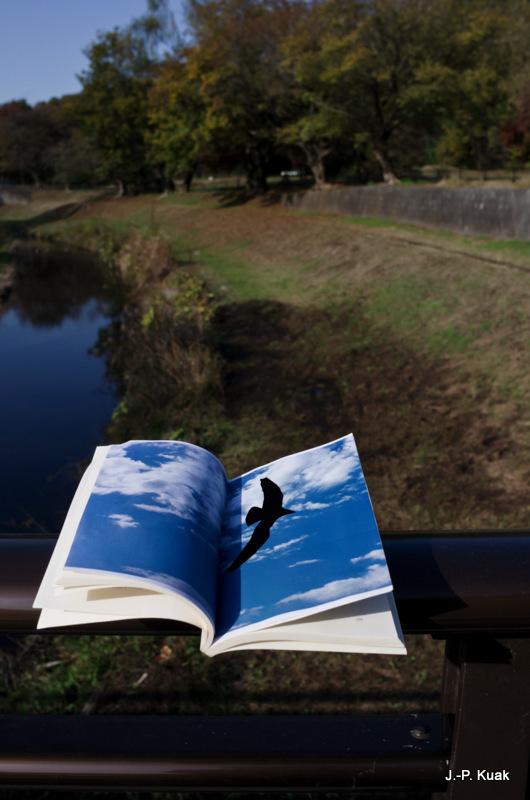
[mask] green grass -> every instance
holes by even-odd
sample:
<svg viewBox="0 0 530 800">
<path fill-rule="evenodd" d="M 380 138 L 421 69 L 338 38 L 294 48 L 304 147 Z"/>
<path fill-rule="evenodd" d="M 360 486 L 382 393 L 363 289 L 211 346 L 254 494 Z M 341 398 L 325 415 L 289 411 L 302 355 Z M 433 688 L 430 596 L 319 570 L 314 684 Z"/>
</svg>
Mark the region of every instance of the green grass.
<svg viewBox="0 0 530 800">
<path fill-rule="evenodd" d="M 469 332 L 464 333 L 444 321 L 460 307 L 459 295 L 456 291 L 448 292 L 441 286 L 433 286 L 432 282 L 420 274 L 390 280 L 372 289 L 370 294 L 369 305 L 370 312 L 376 319 L 380 319 L 394 331 L 417 345 L 421 344 L 427 351 L 437 355 L 448 353 L 461 352 L 473 339 Z"/>
<path fill-rule="evenodd" d="M 525 422 L 526 354 L 521 348 L 520 361 L 509 361 L 516 344 L 530 346 L 526 329 L 525 272 L 491 272 L 494 268 L 449 252 L 431 257 L 427 248 L 432 241 L 463 244 L 476 254 L 491 243 L 405 225 L 426 246 L 405 251 L 397 233 L 368 229 L 398 227 L 394 222 L 361 218 L 334 218 L 333 224 L 349 226 L 347 235 L 370 243 L 357 258 L 374 255 L 374 272 L 360 281 L 347 265 L 326 274 L 329 241 L 336 247 L 331 228 L 297 261 L 296 242 L 284 264 L 257 259 L 259 208 L 223 207 L 211 191 L 147 202 L 127 219 L 106 222 L 44 221 L 37 229 L 64 238 L 77 236 L 89 246 L 98 236 L 112 249 L 114 238 L 127 235 L 131 225 L 143 232 L 167 237 L 182 269 L 205 276 L 216 292 L 215 339 L 220 349 L 234 354 L 225 365 L 223 408 L 201 412 L 201 444 L 219 455 L 230 476 L 354 430 L 380 528 L 449 528 L 523 524 L 529 510 L 524 496 L 504 493 L 500 479 L 514 465 L 500 460 L 508 441 L 519 468 L 527 469 L 525 451 L 511 442 L 504 417 L 493 419 L 495 397 L 518 405 L 520 418 Z M 5 710 L 80 712 L 92 696 L 101 697 L 97 710 L 113 713 L 145 713 L 149 701 L 159 713 L 348 713 L 399 709 L 436 709 L 440 643 L 422 640 L 412 643 L 410 656 L 393 663 L 383 657 L 344 657 L 325 654 L 263 653 L 232 654 L 209 661 L 198 652 L 198 640 L 56 638 L 31 645 L 25 656 L 5 667 L 4 680 L 19 672 L 13 696 L 3 704 Z M 207 210 L 228 215 L 250 214 L 246 231 L 242 225 L 229 244 L 216 242 L 206 224 L 193 228 L 195 212 Z M 183 438 L 189 432 L 178 417 L 167 435 Z M 320 217 L 314 213 L 314 221 L 297 236 L 317 234 Z M 512 249 L 519 259 L 528 256 L 526 247 Z M 173 405 L 178 408 L 179 392 L 174 391 Z M 497 451 L 487 441 L 498 438 Z M 359 234 L 350 223 L 365 227 Z"/>
<path fill-rule="evenodd" d="M 347 223 L 352 223 L 369 227 L 380 228 L 398 226 L 405 226 L 412 227 L 407 223 L 402 223 L 390 220 L 369 217 L 340 215 L 336 217 L 337 221 Z M 321 216 L 322 212 L 309 210 L 299 210 L 288 209 L 288 213 L 296 213 L 297 216 L 308 217 L 312 216 L 319 217 Z"/>
<path fill-rule="evenodd" d="M 522 256 L 526 258 L 530 258 L 530 242 L 508 239 L 504 240 L 497 240 L 477 241 L 479 248 L 495 252 L 506 252 L 508 253 Z M 471 243 L 468 239 L 466 243 Z"/>
<path fill-rule="evenodd" d="M 160 645 L 157 637 L 97 636 L 70 636 L 49 637 L 35 636 L 15 639 L 17 645 L 13 652 L 3 654 L 3 699 L 1 703 L 2 713 L 16 712 L 21 713 L 80 713 L 109 683 L 109 675 L 114 680 L 127 683 L 131 694 L 135 693 L 135 684 L 141 676 L 141 667 L 154 657 Z M 11 678 L 18 672 L 14 686 Z"/>
<path fill-rule="evenodd" d="M 384 228 L 404 225 L 408 225 L 408 223 L 402 223 L 391 220 L 367 217 L 351 216 L 343 216 L 344 222 L 362 225 L 373 228 Z"/>
</svg>

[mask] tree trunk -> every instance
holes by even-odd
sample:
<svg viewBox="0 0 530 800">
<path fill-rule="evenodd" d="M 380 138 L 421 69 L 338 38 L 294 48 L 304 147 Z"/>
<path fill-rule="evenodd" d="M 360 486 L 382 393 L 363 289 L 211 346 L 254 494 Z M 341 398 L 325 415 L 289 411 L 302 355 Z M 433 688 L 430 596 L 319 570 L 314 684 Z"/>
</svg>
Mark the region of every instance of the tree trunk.
<svg viewBox="0 0 530 800">
<path fill-rule="evenodd" d="M 265 172 L 265 159 L 259 147 L 247 147 L 245 153 L 244 164 L 247 177 L 247 188 L 250 193 L 254 195 L 265 194 L 268 189 L 267 180 Z"/>
<path fill-rule="evenodd" d="M 372 145 L 372 149 L 375 157 L 382 167 L 383 175 L 383 179 L 386 184 L 391 185 L 399 182 L 388 157 L 388 152 L 387 147 L 384 143 L 380 145 Z"/>
<path fill-rule="evenodd" d="M 315 183 L 314 189 L 322 189 L 326 183 L 326 175 L 324 162 L 324 158 L 331 150 L 319 144 L 304 144 L 302 147 L 307 159 L 308 165 L 314 177 Z"/>
<path fill-rule="evenodd" d="M 179 180 L 178 183 L 178 187 L 179 191 L 187 193 L 191 191 L 191 187 L 193 178 L 195 174 L 195 167 L 191 167 Z"/>
</svg>

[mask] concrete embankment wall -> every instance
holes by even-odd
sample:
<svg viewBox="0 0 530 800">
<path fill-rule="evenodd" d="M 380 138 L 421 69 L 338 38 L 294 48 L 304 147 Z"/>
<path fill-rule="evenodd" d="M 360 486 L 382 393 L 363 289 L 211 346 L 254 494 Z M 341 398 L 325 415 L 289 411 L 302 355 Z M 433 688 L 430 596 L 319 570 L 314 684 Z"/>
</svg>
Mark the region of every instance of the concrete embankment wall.
<svg viewBox="0 0 530 800">
<path fill-rule="evenodd" d="M 499 238 L 530 240 L 530 190 L 502 188 L 457 188 L 378 186 L 368 187 L 342 188 L 286 194 L 283 201 L 285 206 L 301 210 L 332 214 L 385 219 L 466 234 L 483 235 Z"/>
</svg>

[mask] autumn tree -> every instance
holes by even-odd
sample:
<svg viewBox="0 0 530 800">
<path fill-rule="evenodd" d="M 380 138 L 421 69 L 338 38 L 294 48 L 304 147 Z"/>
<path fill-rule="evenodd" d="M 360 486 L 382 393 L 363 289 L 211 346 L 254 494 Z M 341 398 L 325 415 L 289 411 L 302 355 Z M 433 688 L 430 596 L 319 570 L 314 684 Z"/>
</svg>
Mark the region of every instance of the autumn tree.
<svg viewBox="0 0 530 800">
<path fill-rule="evenodd" d="M 312 8 L 313 22 L 296 31 L 288 45 L 296 80 L 311 109 L 317 107 L 336 116 L 345 135 L 353 142 L 360 139 L 367 141 L 382 170 L 384 180 L 391 184 L 397 179 L 393 155 L 412 132 L 424 131 L 433 135 L 440 132 L 444 121 L 450 120 L 455 108 L 462 108 L 474 92 L 477 105 L 493 101 L 497 114 L 504 66 L 499 55 L 503 29 L 503 16 L 489 3 L 476 0 L 458 4 L 450 0 L 324 0 Z M 485 55 L 492 44 L 495 48 L 495 65 L 486 75 Z M 468 69 L 467 82 L 461 83 L 462 69 Z"/>
<path fill-rule="evenodd" d="M 24 101 L 14 101 L 0 107 L 0 172 L 7 177 L 22 181 L 30 178 L 36 187 L 53 176 L 53 167 L 48 156 L 49 149 L 59 142 L 64 132 L 63 118 L 55 100 L 48 103 L 39 103 L 32 107 Z"/>
<path fill-rule="evenodd" d="M 299 7 L 294 1 L 284 0 L 190 0 L 190 22 L 193 32 L 195 45 L 189 52 L 187 58 L 189 74 L 197 80 L 201 100 L 206 110 L 202 124 L 206 131 L 203 135 L 215 142 L 217 147 L 239 151 L 246 171 L 248 190 L 259 193 L 267 189 L 267 170 L 276 139 L 276 133 L 286 109 L 286 86 L 284 74 L 280 67 L 282 58 L 279 48 L 280 39 L 289 32 Z"/>
<path fill-rule="evenodd" d="M 517 169 L 528 165 L 530 161 L 530 81 L 525 87 L 517 99 L 516 106 L 510 118 L 505 122 L 501 124 L 499 132 L 501 140 L 507 159 L 508 165 L 514 172 L 514 177 Z"/>
<path fill-rule="evenodd" d="M 517 22 L 516 17 L 510 13 L 510 3 L 497 7 L 484 0 L 476 0 L 460 6 L 448 1 L 447 7 L 450 12 L 450 21 L 445 23 L 450 35 L 440 47 L 441 51 L 439 58 L 445 70 L 438 94 L 442 110 L 441 133 L 436 149 L 438 160 L 460 167 L 476 167 L 486 169 L 489 164 L 502 161 L 502 145 L 499 135 L 499 125 L 509 114 L 511 93 L 510 84 L 511 58 L 509 46 L 510 34 Z"/>
<path fill-rule="evenodd" d="M 365 137 L 382 168 L 384 180 L 391 183 L 397 180 L 389 152 L 391 141 L 404 126 L 418 124 L 422 111 L 417 102 L 417 89 L 425 81 L 420 69 L 426 58 L 426 23 L 435 0 L 373 0 L 369 2 L 337 0 L 325 0 L 315 7 L 313 24 L 296 33 L 297 38 L 290 43 L 290 50 L 296 54 L 295 77 L 305 96 L 315 107 L 335 116 L 336 122 L 353 143 L 357 135 Z"/>
<path fill-rule="evenodd" d="M 0 106 L 0 175 L 5 178 L 21 180 L 24 176 L 24 172 L 20 168 L 19 154 L 16 148 L 16 130 L 22 118 L 30 112 L 30 107 L 25 100 L 14 100 Z"/>
<path fill-rule="evenodd" d="M 150 131 L 148 137 L 151 160 L 160 166 L 169 184 L 175 184 L 179 180 L 182 188 L 189 192 L 193 177 L 200 163 L 204 161 L 212 144 L 211 132 L 206 122 L 206 108 L 200 94 L 200 80 L 191 73 L 184 50 L 172 58 L 168 58 L 159 71 L 155 82 L 149 94 L 148 116 L 150 125 Z"/>
<path fill-rule="evenodd" d="M 348 138 L 348 131 L 344 123 L 344 114 L 334 108 L 330 108 L 324 101 L 326 93 L 324 73 L 326 68 L 325 57 L 322 42 L 335 27 L 335 21 L 321 6 L 307 6 L 281 44 L 282 66 L 286 81 L 290 88 L 289 99 L 291 114 L 283 119 L 277 134 L 279 142 L 298 147 L 304 154 L 307 164 L 313 175 L 316 189 L 323 187 L 326 182 L 325 158 L 335 149 L 340 141 Z"/>
</svg>

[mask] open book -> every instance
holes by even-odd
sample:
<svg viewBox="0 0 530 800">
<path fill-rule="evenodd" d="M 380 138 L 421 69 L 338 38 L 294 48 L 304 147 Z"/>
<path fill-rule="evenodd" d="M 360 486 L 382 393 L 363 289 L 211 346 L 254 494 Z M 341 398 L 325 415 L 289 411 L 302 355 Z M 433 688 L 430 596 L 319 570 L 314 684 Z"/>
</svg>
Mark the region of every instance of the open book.
<svg viewBox="0 0 530 800">
<path fill-rule="evenodd" d="M 229 481 L 219 460 L 201 447 L 177 441 L 138 441 L 98 448 L 79 486 L 34 604 L 41 612 L 38 628 L 122 619 L 165 618 L 189 623 L 202 629 L 201 650 L 210 656 L 227 651 L 252 648 L 401 653 L 406 652 L 394 603 L 390 577 L 353 436 L 349 435 L 334 442 L 280 459 Z"/>
</svg>

